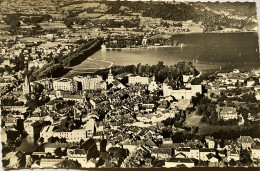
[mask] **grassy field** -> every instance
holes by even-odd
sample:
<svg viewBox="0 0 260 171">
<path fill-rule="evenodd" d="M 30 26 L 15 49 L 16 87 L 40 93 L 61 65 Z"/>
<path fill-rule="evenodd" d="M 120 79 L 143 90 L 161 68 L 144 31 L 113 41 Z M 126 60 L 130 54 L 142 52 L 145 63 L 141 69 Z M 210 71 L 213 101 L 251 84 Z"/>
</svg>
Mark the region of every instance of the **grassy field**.
<svg viewBox="0 0 260 171">
<path fill-rule="evenodd" d="M 186 119 L 183 125 L 187 127 L 198 127 L 200 123 L 200 121 L 202 117 L 203 116 L 198 116 L 194 114 L 190 114 L 186 116 Z"/>
<path fill-rule="evenodd" d="M 205 123 L 204 123 L 200 121 L 202 117 L 203 116 L 198 116 L 194 114 L 189 114 L 191 115 L 187 115 L 186 120 L 184 123 L 184 126 L 189 127 L 198 127 L 199 129 L 197 134 L 199 135 L 210 134 L 214 132 L 220 131 L 223 130 L 229 130 L 236 129 L 240 127 L 242 127 L 237 125 L 231 126 L 224 126 L 212 125 Z"/>
<path fill-rule="evenodd" d="M 103 61 L 90 58 L 88 58 L 80 64 L 71 68 L 71 71 L 67 73 L 64 77 L 72 77 L 78 75 L 89 73 L 92 73 L 100 69 L 102 69 L 112 67 L 110 66 L 114 64 L 112 63 L 107 61 Z"/>
</svg>

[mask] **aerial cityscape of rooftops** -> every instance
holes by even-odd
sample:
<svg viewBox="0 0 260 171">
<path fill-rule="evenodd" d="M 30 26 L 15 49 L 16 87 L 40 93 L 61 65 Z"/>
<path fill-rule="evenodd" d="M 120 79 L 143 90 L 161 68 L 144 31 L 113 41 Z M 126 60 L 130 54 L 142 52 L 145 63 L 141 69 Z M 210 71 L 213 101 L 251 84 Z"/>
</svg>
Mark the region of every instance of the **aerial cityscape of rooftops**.
<svg viewBox="0 0 260 171">
<path fill-rule="evenodd" d="M 216 167 L 260 166 L 260 65 L 256 7 L 254 2 L 159 2 L 147 2 L 66 0 L 0 0 L 0 70 L 2 167 L 6 169 L 26 168 L 123 168 Z"/>
</svg>

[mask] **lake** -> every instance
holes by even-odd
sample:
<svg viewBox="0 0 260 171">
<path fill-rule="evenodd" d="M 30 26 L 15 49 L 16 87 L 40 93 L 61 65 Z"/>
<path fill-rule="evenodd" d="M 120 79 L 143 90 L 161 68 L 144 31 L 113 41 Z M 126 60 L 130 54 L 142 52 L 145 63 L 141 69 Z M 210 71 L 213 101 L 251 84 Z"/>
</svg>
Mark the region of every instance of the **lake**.
<svg viewBox="0 0 260 171">
<path fill-rule="evenodd" d="M 184 43 L 185 46 L 181 47 L 167 47 L 143 48 L 115 50 L 106 50 L 102 49 L 97 52 L 81 63 L 73 68 L 72 72 L 79 73 L 90 72 L 90 69 L 99 68 L 105 68 L 112 64 L 105 61 L 111 62 L 115 65 L 130 65 L 132 64 L 137 65 L 138 63 L 151 65 L 156 64 L 160 61 L 164 61 L 164 64 L 171 65 L 181 61 L 193 61 L 195 66 L 200 71 L 209 71 L 219 70 L 221 65 L 221 70 L 227 70 L 236 68 L 241 69 L 248 69 L 260 67 L 259 50 L 258 36 L 257 33 L 251 32 L 245 33 L 201 33 L 179 34 L 174 36 L 174 39 L 180 43 Z M 98 60 L 97 65 L 92 61 Z"/>
</svg>

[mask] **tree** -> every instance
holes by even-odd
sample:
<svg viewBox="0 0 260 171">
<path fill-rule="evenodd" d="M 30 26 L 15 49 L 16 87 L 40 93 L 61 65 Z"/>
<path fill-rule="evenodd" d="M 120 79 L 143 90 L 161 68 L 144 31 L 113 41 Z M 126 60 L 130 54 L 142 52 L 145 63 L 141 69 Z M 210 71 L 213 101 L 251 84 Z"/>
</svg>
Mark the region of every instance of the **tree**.
<svg viewBox="0 0 260 171">
<path fill-rule="evenodd" d="M 58 147 L 54 152 L 56 156 L 60 157 L 61 158 L 63 154 L 62 149 L 61 151 L 61 147 Z"/>
<path fill-rule="evenodd" d="M 111 155 L 107 152 L 101 152 L 100 154 L 100 158 L 104 160 L 105 161 L 110 161 L 112 159 Z"/>
<path fill-rule="evenodd" d="M 55 165 L 59 168 L 81 168 L 81 164 L 77 161 L 75 161 L 68 159 L 70 160 L 66 159 L 57 164 Z"/>
<path fill-rule="evenodd" d="M 165 127 L 170 126 L 172 127 L 175 121 L 175 119 L 173 118 L 167 118 L 167 119 L 162 121 L 162 123 L 163 123 Z"/>
<path fill-rule="evenodd" d="M 228 163 L 229 166 L 233 166 L 231 167 L 237 166 L 237 162 L 233 159 L 231 159 Z"/>
<path fill-rule="evenodd" d="M 115 158 L 126 158 L 128 153 L 126 149 L 118 147 L 113 147 L 109 148 L 108 152 Z"/>
<path fill-rule="evenodd" d="M 60 143 L 67 143 L 66 138 L 60 138 Z"/>
<path fill-rule="evenodd" d="M 243 166 L 251 166 L 252 164 L 251 156 L 249 151 L 245 150 L 243 150 L 241 156 L 241 160 L 240 161 Z"/>
</svg>

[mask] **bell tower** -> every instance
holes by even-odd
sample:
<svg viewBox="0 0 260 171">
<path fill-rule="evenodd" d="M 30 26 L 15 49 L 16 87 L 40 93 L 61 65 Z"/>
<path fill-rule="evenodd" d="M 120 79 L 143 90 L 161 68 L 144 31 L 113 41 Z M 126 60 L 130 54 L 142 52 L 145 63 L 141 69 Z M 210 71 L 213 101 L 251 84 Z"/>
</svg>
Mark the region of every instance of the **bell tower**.
<svg viewBox="0 0 260 171">
<path fill-rule="evenodd" d="M 110 84 L 114 81 L 113 75 L 111 71 L 111 67 L 108 74 L 107 83 Z"/>
<path fill-rule="evenodd" d="M 25 95 L 26 94 L 30 94 L 31 92 L 30 82 L 26 74 L 24 85 L 23 83 L 23 94 Z"/>
</svg>

